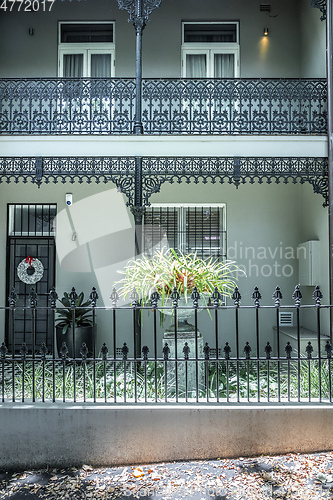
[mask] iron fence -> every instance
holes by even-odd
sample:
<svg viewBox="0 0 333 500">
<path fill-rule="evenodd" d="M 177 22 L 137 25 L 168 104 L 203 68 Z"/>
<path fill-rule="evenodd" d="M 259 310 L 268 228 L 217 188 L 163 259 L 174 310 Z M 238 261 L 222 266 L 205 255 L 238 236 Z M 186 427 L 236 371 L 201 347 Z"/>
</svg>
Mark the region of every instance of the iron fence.
<svg viewBox="0 0 333 500">
<path fill-rule="evenodd" d="M 54 323 L 58 314 L 64 309 L 57 304 L 58 295 L 53 288 L 49 293 L 49 307 L 39 307 L 37 294 L 32 288 L 28 304 L 22 305 L 14 289 L 11 293 L 9 306 L 1 308 L 7 313 L 7 338 L 14 347 L 22 310 L 26 319 L 30 316 L 31 332 L 19 348 L 9 350 L 4 341 L 0 348 L 0 388 L 2 402 L 13 401 L 55 401 L 120 403 L 169 403 L 190 403 L 274 402 L 283 403 L 306 402 L 332 403 L 332 347 L 330 339 L 322 333 L 321 318 L 333 306 L 321 304 L 322 294 L 318 286 L 313 293 L 314 304 L 301 305 L 302 294 L 298 285 L 293 294 L 294 304 L 287 306 L 281 305 L 282 295 L 278 286 L 274 292 L 272 305 L 261 305 L 261 293 L 256 286 L 252 294 L 253 305 L 242 305 L 239 290 L 235 288 L 230 306 L 224 303 L 220 292 L 216 289 L 206 301 L 194 290 L 187 306 L 182 303 L 176 289 L 171 296 L 171 305 L 160 307 L 158 293 L 152 293 L 150 305 L 142 307 L 137 292 L 133 292 L 130 306 L 118 306 L 118 293 L 113 289 L 110 308 L 97 306 L 98 295 L 94 287 L 90 295 L 91 304 L 85 311 L 91 314 L 92 335 L 79 344 L 76 335 L 78 328 L 66 333 L 65 341 L 54 338 L 51 345 L 36 341 L 36 328 L 38 315 L 51 311 Z M 95 335 L 96 319 L 103 311 L 108 317 L 108 331 L 103 340 Z M 301 322 L 303 311 L 311 312 L 317 321 L 312 340 Z M 294 337 L 283 343 L 285 315 L 295 314 Z M 160 337 L 158 316 L 161 312 L 172 314 L 172 323 Z M 199 314 L 202 310 L 209 314 L 210 335 L 201 333 L 199 327 Z M 69 295 L 71 305 L 68 310 L 73 319 L 81 312 L 76 304 L 78 296 L 74 288 Z M 263 313 L 268 315 L 272 329 L 269 341 L 263 334 L 260 325 Z M 146 331 L 142 337 L 149 340 L 145 344 L 138 342 L 138 323 Z M 241 319 L 244 314 L 251 314 L 253 332 L 247 316 L 245 338 Z M 122 313 L 128 322 L 120 322 Z M 226 321 L 227 313 L 233 321 Z M 193 325 L 187 321 L 192 316 Z"/>
<path fill-rule="evenodd" d="M 327 133 L 327 81 L 322 79 L 144 79 L 142 89 L 142 118 L 144 134 L 301 134 L 321 135 Z M 38 79 L 1 79 L 0 84 L 0 134 L 129 134 L 133 132 L 135 105 L 135 79 L 95 79 L 42 78 Z"/>
</svg>

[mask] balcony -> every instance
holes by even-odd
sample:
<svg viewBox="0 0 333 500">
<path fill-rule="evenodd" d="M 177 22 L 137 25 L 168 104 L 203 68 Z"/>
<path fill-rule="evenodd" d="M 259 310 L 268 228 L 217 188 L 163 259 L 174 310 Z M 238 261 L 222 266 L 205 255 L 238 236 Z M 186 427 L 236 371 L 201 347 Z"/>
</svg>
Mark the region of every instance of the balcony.
<svg viewBox="0 0 333 500">
<path fill-rule="evenodd" d="M 151 135 L 171 134 L 176 135 L 244 135 L 248 134 L 257 135 L 325 135 L 327 131 L 327 83 L 325 79 L 235 79 L 223 80 L 201 79 L 144 79 L 142 93 L 142 118 L 144 134 Z M 0 81 L 0 135 L 129 135 L 133 132 L 135 108 L 135 79 L 88 79 L 42 78 L 38 79 L 4 79 Z"/>
</svg>

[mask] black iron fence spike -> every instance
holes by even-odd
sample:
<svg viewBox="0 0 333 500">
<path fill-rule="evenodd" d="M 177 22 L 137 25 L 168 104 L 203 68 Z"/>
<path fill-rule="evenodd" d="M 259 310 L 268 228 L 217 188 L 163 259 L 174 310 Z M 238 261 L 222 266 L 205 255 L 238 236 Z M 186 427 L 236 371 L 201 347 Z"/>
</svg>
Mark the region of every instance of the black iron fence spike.
<svg viewBox="0 0 333 500">
<path fill-rule="evenodd" d="M 254 299 L 254 303 L 256 307 L 259 307 L 260 305 L 261 294 L 259 290 L 258 286 L 255 286 L 251 297 L 253 301 Z"/>
<path fill-rule="evenodd" d="M 195 286 L 191 294 L 191 298 L 193 302 L 193 306 L 194 308 L 198 308 L 198 302 L 200 299 L 201 298 L 199 293 L 197 287 Z"/>
<path fill-rule="evenodd" d="M 292 297 L 295 301 L 296 308 L 297 306 L 298 308 L 301 304 L 302 294 L 300 290 L 300 284 L 296 285 L 295 289 L 292 295 Z"/>
<path fill-rule="evenodd" d="M 113 287 L 113 289 L 110 295 L 110 296 L 112 307 L 117 307 L 117 303 L 119 299 L 119 296 L 115 287 Z"/>
<path fill-rule="evenodd" d="M 5 359 L 6 355 L 8 351 L 8 350 L 4 342 L 2 342 L 2 344 L 0 348 L 0 359 Z"/>
<path fill-rule="evenodd" d="M 28 354 L 28 350 L 27 346 L 25 342 L 23 342 L 20 348 L 20 353 L 22 361 L 23 360 L 25 359 L 27 354 Z"/>
<path fill-rule="evenodd" d="M 76 302 L 78 298 L 78 296 L 74 287 L 73 286 L 69 295 L 69 298 L 71 302 L 71 307 L 74 309 L 76 306 Z"/>
<path fill-rule="evenodd" d="M 246 342 L 246 344 L 244 348 L 244 350 L 245 356 L 247 360 L 250 359 L 250 354 L 252 350 L 251 346 L 250 346 L 249 342 Z"/>
<path fill-rule="evenodd" d="M 148 345 L 147 347 L 146 345 L 142 347 L 143 360 L 146 361 L 148 360 L 148 356 L 149 350 Z"/>
<path fill-rule="evenodd" d="M 91 305 L 92 307 L 96 307 L 97 303 L 97 301 L 99 298 L 99 296 L 95 287 L 92 287 L 92 290 L 89 296 L 90 302 L 91 300 Z"/>
<path fill-rule="evenodd" d="M 103 361 L 105 361 L 107 359 L 108 349 L 107 345 L 104 342 L 101 348 L 101 352 Z"/>
<path fill-rule="evenodd" d="M 321 304 L 321 300 L 323 297 L 323 295 L 321 291 L 319 286 L 317 285 L 315 288 L 315 289 L 312 296 L 315 301 L 317 306 L 320 306 Z"/>
<path fill-rule="evenodd" d="M 138 306 L 139 300 L 139 295 L 136 289 L 137 288 L 133 288 L 133 290 L 130 296 L 131 303 L 134 308 Z"/>
<path fill-rule="evenodd" d="M 204 356 L 205 360 L 209 360 L 210 358 L 210 348 L 207 342 L 206 341 L 204 348 L 203 347 Z"/>
<path fill-rule="evenodd" d="M 215 285 L 214 290 L 211 295 L 211 299 L 213 300 L 213 304 L 215 308 L 219 307 L 222 296 L 219 291 L 217 285 L 216 287 Z"/>
<path fill-rule="evenodd" d="M 163 353 L 164 361 L 167 361 L 169 359 L 170 349 L 168 345 L 168 343 L 165 343 L 163 347 Z"/>
<path fill-rule="evenodd" d="M 44 360 L 46 357 L 47 352 L 48 354 L 48 350 L 46 345 L 45 342 L 42 342 L 40 351 L 42 359 Z"/>
<path fill-rule="evenodd" d="M 325 346 L 325 351 L 327 355 L 327 358 L 331 358 L 332 352 L 332 347 L 331 343 L 327 340 Z"/>
<path fill-rule="evenodd" d="M 313 347 L 310 341 L 309 341 L 306 347 L 307 358 L 310 359 L 312 358 L 313 348 Z"/>
<path fill-rule="evenodd" d="M 266 359 L 270 359 L 271 357 L 272 347 L 268 341 L 265 347 Z"/>
<path fill-rule="evenodd" d="M 232 300 L 234 301 L 234 305 L 237 307 L 239 307 L 241 299 L 241 295 L 237 286 L 235 286 L 232 296 Z"/>
<path fill-rule="evenodd" d="M 49 294 L 49 303 L 51 308 L 54 309 L 56 308 L 56 304 L 58 299 L 58 295 L 54 286 L 50 289 Z"/>
<path fill-rule="evenodd" d="M 67 356 L 69 351 L 67 346 L 66 342 L 62 342 L 62 344 L 60 350 L 60 355 L 63 361 L 65 360 Z"/>
<path fill-rule="evenodd" d="M 34 288 L 32 287 L 29 294 L 29 305 L 31 308 L 35 308 L 37 307 L 37 303 L 38 299 L 37 294 Z"/>
<path fill-rule="evenodd" d="M 86 343 L 84 342 L 83 341 L 81 348 L 80 347 L 80 352 L 82 359 L 82 360 L 86 360 L 88 355 L 88 348 Z"/>
<path fill-rule="evenodd" d="M 155 286 L 152 292 L 150 297 L 151 303 L 152 308 L 155 309 L 157 308 L 159 299 L 160 299 L 160 296 L 156 288 Z"/>
<path fill-rule="evenodd" d="M 281 299 L 282 301 L 283 296 L 282 294 L 279 286 L 276 286 L 275 290 L 272 297 L 275 301 L 275 305 L 276 307 L 280 307 Z"/>
<path fill-rule="evenodd" d="M 190 349 L 187 342 L 186 341 L 183 348 L 184 358 L 186 360 L 190 359 L 189 358 Z"/>
<path fill-rule="evenodd" d="M 123 361 L 127 360 L 128 355 L 129 351 L 129 349 L 126 342 L 123 344 L 122 351 L 122 355 Z"/>
<path fill-rule="evenodd" d="M 287 344 L 285 348 L 286 356 L 287 359 L 291 359 L 291 354 L 292 350 L 293 350 L 291 345 L 290 342 L 287 342 Z"/>
<path fill-rule="evenodd" d="M 230 346 L 228 342 L 227 341 L 223 350 L 225 355 L 225 359 L 230 359 L 230 356 L 231 350 Z"/>
<path fill-rule="evenodd" d="M 174 286 L 171 294 L 171 298 L 173 302 L 173 307 L 176 308 L 178 307 L 178 303 L 180 299 L 180 293 L 178 291 L 176 286 Z"/>
</svg>

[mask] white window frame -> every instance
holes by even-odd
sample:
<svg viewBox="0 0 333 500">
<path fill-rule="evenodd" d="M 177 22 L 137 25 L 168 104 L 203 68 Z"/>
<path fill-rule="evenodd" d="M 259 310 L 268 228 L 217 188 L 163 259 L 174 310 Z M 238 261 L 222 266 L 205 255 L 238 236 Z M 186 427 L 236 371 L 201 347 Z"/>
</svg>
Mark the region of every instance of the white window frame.
<svg viewBox="0 0 333 500">
<path fill-rule="evenodd" d="M 168 208 L 177 209 L 178 224 L 178 228 L 182 228 L 177 232 L 178 248 L 181 252 L 186 253 L 186 208 L 220 208 L 219 220 L 220 228 L 219 226 L 220 238 L 219 253 L 222 260 L 226 259 L 227 244 L 226 237 L 226 203 L 151 203 L 150 208 Z M 142 243 L 142 248 L 145 249 L 145 215 L 143 220 Z M 214 253 L 210 255 L 214 257 Z"/>
<path fill-rule="evenodd" d="M 240 78 L 240 57 L 239 34 L 239 22 L 221 22 L 182 22 L 182 45 L 181 49 L 182 53 L 181 58 L 182 69 L 181 73 L 183 78 L 186 78 L 186 56 L 189 54 L 205 54 L 207 58 L 207 71 L 206 78 L 214 78 L 214 54 L 234 54 L 234 78 Z M 188 24 L 219 24 L 223 25 L 228 24 L 236 25 L 236 42 L 194 42 L 184 42 L 185 34 L 185 25 Z"/>
<path fill-rule="evenodd" d="M 74 21 L 58 22 L 58 76 L 63 77 L 63 56 L 66 54 L 83 54 L 83 73 L 82 77 L 85 78 L 90 77 L 91 73 L 91 54 L 111 54 L 111 71 L 110 78 L 115 76 L 115 21 L 88 21 L 84 22 Z M 65 24 L 109 24 L 113 26 L 113 42 L 101 42 L 93 43 L 95 42 L 87 43 L 88 42 L 80 43 L 61 43 L 61 26 Z"/>
</svg>

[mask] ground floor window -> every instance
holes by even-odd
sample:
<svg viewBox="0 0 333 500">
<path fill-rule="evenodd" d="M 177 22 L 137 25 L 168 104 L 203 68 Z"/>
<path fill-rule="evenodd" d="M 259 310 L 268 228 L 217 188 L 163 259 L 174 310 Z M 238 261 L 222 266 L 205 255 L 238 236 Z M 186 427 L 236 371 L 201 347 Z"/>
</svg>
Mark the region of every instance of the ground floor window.
<svg viewBox="0 0 333 500">
<path fill-rule="evenodd" d="M 172 204 L 174 205 L 161 204 L 157 205 L 153 204 L 146 209 L 144 217 L 143 240 L 143 247 L 144 253 L 148 256 L 152 254 L 154 250 L 171 247 L 184 253 L 196 253 L 198 257 L 205 258 L 212 256 L 219 259 L 226 258 L 226 229 L 225 204 Z"/>
</svg>

